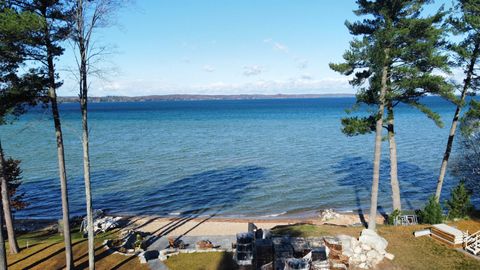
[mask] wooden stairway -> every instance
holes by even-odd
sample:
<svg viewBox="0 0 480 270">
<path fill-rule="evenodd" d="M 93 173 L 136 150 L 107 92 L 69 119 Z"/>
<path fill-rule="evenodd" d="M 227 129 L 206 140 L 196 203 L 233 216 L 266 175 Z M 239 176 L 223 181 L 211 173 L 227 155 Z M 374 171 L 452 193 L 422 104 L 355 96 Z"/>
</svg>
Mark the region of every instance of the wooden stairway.
<svg viewBox="0 0 480 270">
<path fill-rule="evenodd" d="M 480 253 L 480 231 L 477 231 L 476 233 L 469 235 L 468 232 L 466 234 L 464 240 L 464 249 L 468 251 L 475 255 L 479 255 Z"/>
</svg>

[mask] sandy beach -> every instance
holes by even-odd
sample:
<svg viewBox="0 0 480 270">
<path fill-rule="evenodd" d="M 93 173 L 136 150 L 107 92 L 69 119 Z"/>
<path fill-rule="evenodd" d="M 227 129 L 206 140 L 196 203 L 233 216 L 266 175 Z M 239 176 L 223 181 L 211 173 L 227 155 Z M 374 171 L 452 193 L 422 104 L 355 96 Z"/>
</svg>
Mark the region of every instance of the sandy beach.
<svg viewBox="0 0 480 270">
<path fill-rule="evenodd" d="M 264 229 L 271 229 L 275 227 L 296 224 L 313 224 L 317 225 L 326 224 L 340 226 L 361 226 L 368 221 L 368 216 L 364 216 L 352 213 L 346 214 L 339 214 L 335 217 L 327 220 L 322 220 L 321 217 L 299 218 L 287 218 L 263 219 L 259 218 L 245 219 L 221 218 L 222 217 L 207 218 L 199 218 L 179 217 L 173 218 L 146 216 L 130 217 L 128 225 L 123 228 L 125 230 L 138 230 L 162 236 L 174 236 L 187 235 L 191 236 L 226 235 L 235 235 L 236 233 L 248 231 L 248 222 L 254 223 L 258 227 Z M 377 216 L 377 223 L 382 224 L 384 220 L 383 216 Z"/>
</svg>

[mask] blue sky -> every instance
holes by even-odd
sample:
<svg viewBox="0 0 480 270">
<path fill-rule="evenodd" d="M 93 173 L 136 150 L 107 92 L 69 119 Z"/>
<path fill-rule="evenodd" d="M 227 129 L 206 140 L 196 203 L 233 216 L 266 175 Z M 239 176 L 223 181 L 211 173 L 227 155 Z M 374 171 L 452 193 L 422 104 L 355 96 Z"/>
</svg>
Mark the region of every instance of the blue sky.
<svg viewBox="0 0 480 270">
<path fill-rule="evenodd" d="M 210 0 L 177 0 L 173 1 L 140 0 L 117 14 L 118 25 L 98 31 L 96 35 L 98 42 L 115 47 L 115 53 L 102 60 L 102 66 L 106 69 L 105 78 L 93 80 L 90 89 L 91 96 L 122 95 L 133 96 L 159 94 L 264 94 L 355 93 L 344 77 L 328 69 L 328 62 L 340 62 L 343 53 L 347 48 L 351 37 L 344 25 L 345 20 L 356 20 L 352 12 L 356 7 L 355 1 L 351 0 Z M 61 76 L 65 83 L 59 91 L 59 95 L 76 95 L 78 89 L 68 71 L 61 71 Z M 63 70 L 73 66 L 75 60 L 68 45 L 67 50 L 57 65 Z"/>
</svg>

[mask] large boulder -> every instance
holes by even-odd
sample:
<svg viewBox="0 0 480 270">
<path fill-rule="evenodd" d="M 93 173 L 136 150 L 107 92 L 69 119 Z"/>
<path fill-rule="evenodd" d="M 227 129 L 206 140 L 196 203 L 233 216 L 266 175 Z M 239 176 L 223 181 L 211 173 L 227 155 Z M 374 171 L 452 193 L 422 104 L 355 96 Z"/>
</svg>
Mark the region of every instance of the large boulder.
<svg viewBox="0 0 480 270">
<path fill-rule="evenodd" d="M 363 244 L 367 245 L 379 252 L 384 254 L 386 249 L 388 245 L 388 242 L 382 237 L 378 235 L 375 231 L 368 229 L 363 229 L 361 235 L 358 240 Z"/>
</svg>

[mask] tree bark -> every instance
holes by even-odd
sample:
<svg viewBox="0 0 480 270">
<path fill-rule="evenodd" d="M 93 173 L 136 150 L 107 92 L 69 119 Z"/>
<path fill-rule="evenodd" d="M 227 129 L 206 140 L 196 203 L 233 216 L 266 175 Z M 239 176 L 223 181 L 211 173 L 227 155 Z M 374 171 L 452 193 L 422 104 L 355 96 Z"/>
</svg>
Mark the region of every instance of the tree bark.
<svg viewBox="0 0 480 270">
<path fill-rule="evenodd" d="M 377 203 L 378 199 L 378 190 L 380 174 L 381 150 L 382 142 L 383 120 L 384 111 L 385 105 L 385 97 L 387 89 L 387 80 L 388 68 L 384 63 L 384 67 L 382 69 L 381 86 L 379 98 L 378 113 L 377 112 L 375 143 L 374 155 L 373 170 L 373 174 L 371 194 L 371 198 L 370 213 L 368 227 L 369 229 L 376 230 Z M 388 58 L 388 49 L 385 49 L 385 53 L 386 55 L 385 60 L 389 59 Z"/>
<path fill-rule="evenodd" d="M 397 154 L 397 147 L 395 138 L 394 123 L 394 113 L 392 105 L 390 101 L 387 105 L 387 110 L 388 114 L 387 119 L 387 125 L 389 145 L 390 157 L 390 174 L 392 194 L 392 200 L 393 210 L 397 210 L 401 211 L 401 203 L 400 188 L 398 179 Z"/>
<path fill-rule="evenodd" d="M 0 229 L 0 270 L 7 270 L 7 260 L 5 246 L 5 242 L 3 234 L 3 229 Z M 0 218 L 0 228 L 3 228 L 3 220 Z M 3 212 L 2 208 L 0 208 L 0 216 L 4 213 L 1 212 Z"/>
<path fill-rule="evenodd" d="M 77 37 L 80 56 L 80 80 L 79 84 L 80 88 L 80 102 L 82 118 L 82 135 L 83 155 L 84 175 L 86 202 L 87 217 L 88 239 L 89 269 L 94 270 L 95 268 L 95 250 L 93 220 L 93 211 L 91 191 L 90 166 L 89 149 L 88 118 L 88 104 L 87 61 L 87 50 L 86 46 L 84 22 L 83 4 L 83 0 L 77 0 L 77 7 L 76 14 L 78 35 Z"/>
<path fill-rule="evenodd" d="M 471 86 L 472 77 L 474 73 L 476 61 L 479 56 L 480 50 L 480 39 L 476 41 L 476 42 L 468 68 L 464 82 L 464 85 L 462 89 L 460 102 L 457 106 L 455 112 L 452 122 L 450 130 L 446 148 L 442 162 L 441 166 L 435 194 L 435 199 L 439 203 L 444 180 L 446 173 L 448 162 L 451 152 L 458 123 L 460 116 L 461 110 L 464 105 L 465 100 L 468 90 Z"/>
<path fill-rule="evenodd" d="M 7 178 L 4 171 L 5 167 L 5 161 L 2 147 L 0 142 L 0 179 L 1 189 L 2 203 L 4 215 L 5 223 L 7 231 L 8 240 L 10 253 L 13 254 L 17 254 L 19 251 L 19 247 L 16 238 L 14 228 L 12 215 L 11 211 L 10 196 L 9 197 Z"/>
<path fill-rule="evenodd" d="M 49 30 L 45 29 L 46 38 L 47 60 L 48 67 L 49 89 L 48 93 L 52 109 L 52 114 L 54 122 L 55 134 L 56 138 L 59 172 L 61 188 L 62 213 L 63 215 L 63 230 L 65 247 L 66 265 L 67 270 L 73 269 L 74 266 L 71 239 L 71 234 L 69 220 L 69 210 L 68 195 L 67 180 L 65 160 L 64 148 L 60 117 L 57 100 L 55 76 L 55 68 L 53 60 L 53 54 L 51 51 L 52 46 L 49 37 Z M 47 17 L 45 13 L 43 17 Z"/>
</svg>

